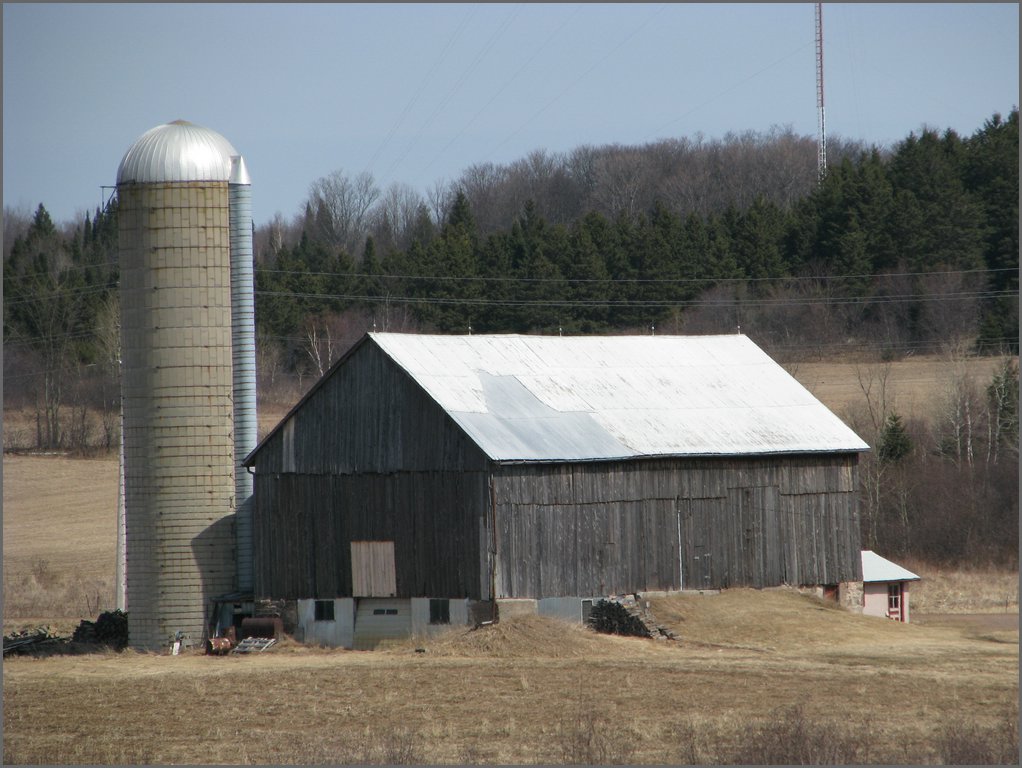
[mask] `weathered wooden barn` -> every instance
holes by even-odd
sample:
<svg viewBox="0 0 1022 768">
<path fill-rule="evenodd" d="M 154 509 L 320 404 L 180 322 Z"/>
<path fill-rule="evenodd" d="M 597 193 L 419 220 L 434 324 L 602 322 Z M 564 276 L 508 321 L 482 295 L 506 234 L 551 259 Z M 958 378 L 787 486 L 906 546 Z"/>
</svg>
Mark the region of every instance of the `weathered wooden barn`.
<svg viewBox="0 0 1022 768">
<path fill-rule="evenodd" d="M 744 335 L 607 337 L 452 336 L 369 333 L 325 374 L 244 462 L 255 475 L 253 514 L 255 596 L 297 602 L 299 631 L 306 640 L 357 647 L 441 623 L 487 618 L 494 605 L 521 599 L 543 611 L 582 617 L 587 601 L 612 594 L 737 586 L 832 585 L 861 579 L 857 462 L 865 443 Z"/>
</svg>

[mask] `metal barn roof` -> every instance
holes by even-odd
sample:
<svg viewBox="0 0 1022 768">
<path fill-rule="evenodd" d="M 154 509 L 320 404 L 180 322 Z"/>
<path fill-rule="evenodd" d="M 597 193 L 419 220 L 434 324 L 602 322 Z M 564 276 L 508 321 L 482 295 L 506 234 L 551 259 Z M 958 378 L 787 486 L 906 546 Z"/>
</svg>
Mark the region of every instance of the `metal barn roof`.
<svg viewBox="0 0 1022 768">
<path fill-rule="evenodd" d="M 869 550 L 861 551 L 863 582 L 883 582 L 896 581 L 919 580 L 919 576 Z"/>
<path fill-rule="evenodd" d="M 232 171 L 232 157 L 239 154 L 227 139 L 213 130 L 181 120 L 148 129 L 127 151 L 118 168 L 117 183 L 151 183 L 181 181 L 229 181 Z"/>
<path fill-rule="evenodd" d="M 403 368 L 451 417 L 490 458 L 497 461 L 572 461 L 667 456 L 696 456 L 865 451 L 869 446 L 745 335 L 696 336 L 564 337 L 501 335 L 454 336 L 371 333 L 369 338 Z"/>
</svg>

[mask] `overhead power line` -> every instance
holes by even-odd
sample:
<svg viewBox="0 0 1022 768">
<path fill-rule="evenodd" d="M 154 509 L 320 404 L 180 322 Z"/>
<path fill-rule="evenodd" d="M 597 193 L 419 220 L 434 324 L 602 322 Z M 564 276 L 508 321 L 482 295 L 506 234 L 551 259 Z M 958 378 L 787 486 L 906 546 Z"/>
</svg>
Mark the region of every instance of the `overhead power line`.
<svg viewBox="0 0 1022 768">
<path fill-rule="evenodd" d="M 658 308 L 738 306 L 751 308 L 816 305 L 828 306 L 889 304 L 910 301 L 958 301 L 1018 296 L 1018 290 L 999 291 L 970 291 L 928 294 L 910 294 L 873 297 L 734 298 L 633 300 L 635 299 L 499 299 L 468 297 L 427 297 L 354 294 L 336 294 L 276 291 L 256 291 L 256 295 L 289 297 L 290 298 L 437 305 L 462 305 L 488 307 L 580 307 L 635 308 Z"/>
<path fill-rule="evenodd" d="M 474 276 L 422 275 L 398 274 L 374 274 L 359 272 L 317 272 L 294 270 L 260 269 L 261 273 L 294 276 L 337 277 L 444 282 L 474 282 L 537 283 L 590 284 L 638 283 L 665 284 L 699 284 L 706 283 L 721 284 L 806 282 L 811 283 L 881 278 L 896 278 L 978 274 L 989 274 L 1001 272 L 1016 272 L 1014 268 L 985 268 L 981 269 L 868 274 L 859 274 L 812 276 L 709 278 L 569 278 L 558 277 Z"/>
</svg>

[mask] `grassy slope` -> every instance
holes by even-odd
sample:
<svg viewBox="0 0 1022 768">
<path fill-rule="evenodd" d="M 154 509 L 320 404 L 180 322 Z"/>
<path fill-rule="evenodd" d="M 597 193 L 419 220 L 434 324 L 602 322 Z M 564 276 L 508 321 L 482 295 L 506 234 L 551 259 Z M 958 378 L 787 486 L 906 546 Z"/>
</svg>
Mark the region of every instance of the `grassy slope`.
<svg viewBox="0 0 1022 768">
<path fill-rule="evenodd" d="M 559 762 L 579 756 L 580 736 L 602 739 L 607 759 L 634 762 L 710 762 L 722 759 L 752 724 L 797 704 L 824 730 L 850 729 L 876 763 L 916 763 L 936 760 L 936 738 L 951 714 L 992 727 L 1018 710 L 1018 631 L 980 637 L 961 629 L 905 625 L 851 614 L 788 590 L 734 590 L 717 595 L 672 597 L 652 601 L 657 614 L 679 631 L 680 644 L 603 636 L 553 620 L 529 617 L 474 631 L 454 629 L 440 638 L 401 644 L 379 652 L 326 651 L 289 645 L 252 657 L 163 656 L 134 653 L 5 661 L 4 724 L 6 761 L 206 763 L 363 762 Z"/>
</svg>

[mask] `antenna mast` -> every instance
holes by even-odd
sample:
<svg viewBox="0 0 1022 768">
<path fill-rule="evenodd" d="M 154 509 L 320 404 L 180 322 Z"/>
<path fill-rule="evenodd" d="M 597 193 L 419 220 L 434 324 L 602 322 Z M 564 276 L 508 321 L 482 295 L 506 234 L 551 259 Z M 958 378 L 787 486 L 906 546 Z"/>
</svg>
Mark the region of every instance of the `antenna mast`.
<svg viewBox="0 0 1022 768">
<path fill-rule="evenodd" d="M 824 95 L 823 44 L 822 3 L 815 3 L 816 71 L 818 120 L 818 179 L 821 183 L 826 175 L 827 169 Z"/>
</svg>

